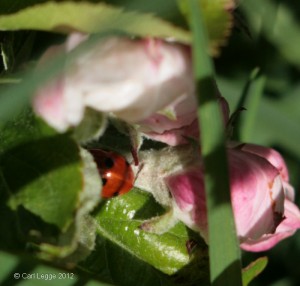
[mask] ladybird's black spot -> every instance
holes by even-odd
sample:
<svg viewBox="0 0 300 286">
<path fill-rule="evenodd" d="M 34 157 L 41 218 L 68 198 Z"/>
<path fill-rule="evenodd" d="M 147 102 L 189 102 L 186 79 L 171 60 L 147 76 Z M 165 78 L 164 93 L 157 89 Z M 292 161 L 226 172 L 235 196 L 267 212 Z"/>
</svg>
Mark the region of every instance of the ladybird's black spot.
<svg viewBox="0 0 300 286">
<path fill-rule="evenodd" d="M 114 166 L 114 162 L 113 159 L 109 158 L 105 158 L 104 163 L 106 168 L 110 169 L 111 168 Z"/>
<path fill-rule="evenodd" d="M 119 194 L 119 192 L 115 192 L 113 195 L 113 197 L 117 197 Z"/>
<path fill-rule="evenodd" d="M 107 179 L 106 178 L 102 178 L 102 184 L 104 187 L 107 182 Z"/>
</svg>

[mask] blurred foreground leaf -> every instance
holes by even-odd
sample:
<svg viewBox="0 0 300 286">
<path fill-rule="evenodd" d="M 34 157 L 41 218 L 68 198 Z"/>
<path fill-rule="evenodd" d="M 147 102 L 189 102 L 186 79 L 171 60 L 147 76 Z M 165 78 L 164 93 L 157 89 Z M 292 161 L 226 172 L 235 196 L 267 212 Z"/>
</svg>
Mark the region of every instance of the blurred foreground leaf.
<svg viewBox="0 0 300 286">
<path fill-rule="evenodd" d="M 10 15 L 4 15 L 0 16 L 0 30 L 38 30 L 60 32 L 66 33 L 78 31 L 85 33 L 93 33 L 102 32 L 110 30 L 116 30 L 123 31 L 130 34 L 140 36 L 165 37 L 170 37 L 175 38 L 179 41 L 186 43 L 190 41 L 190 33 L 186 31 L 152 15 L 133 12 L 125 12 L 122 8 L 118 8 L 102 3 L 96 4 L 85 2 L 64 2 L 58 3 L 54 2 L 46 3 L 26 8 Z"/>
<path fill-rule="evenodd" d="M 150 37 L 171 38 L 183 43 L 190 43 L 191 39 L 190 32 L 169 22 L 150 14 L 126 11 L 121 7 L 116 7 L 102 3 L 64 2 L 61 3 L 51 2 L 24 8 L 12 14 L 0 16 L 0 30 L 38 30 L 68 33 L 77 31 L 84 33 L 93 33 L 109 31 L 122 31 L 131 35 L 145 37 Z M 208 29 L 210 42 L 209 47 L 212 54 L 218 54 L 219 48 L 226 40 L 230 32 L 232 25 L 232 18 L 231 11 L 234 5 L 233 0 L 214 1 L 200 0 L 205 16 L 204 20 Z"/>
<path fill-rule="evenodd" d="M 40 87 L 49 84 L 49 81 L 59 74 L 63 70 L 68 68 L 72 63 L 72 57 L 77 57 L 104 38 L 105 36 L 112 35 L 111 31 L 108 33 L 102 33 L 89 38 L 89 39 L 71 51 L 67 55 L 63 53 L 58 55 L 50 61 L 46 62 L 45 64 L 41 65 L 35 70 L 28 70 L 17 75 L 22 78 L 21 82 L 14 85 L 3 86 L 0 90 L 0 122 L 5 122 L 18 114 L 26 106 L 27 106 L 31 98 L 36 94 Z"/>
<path fill-rule="evenodd" d="M 68 33 L 72 31 L 79 31 L 87 33 L 100 33 L 69 53 L 68 58 L 75 56 L 80 56 L 80 52 L 84 52 L 95 44 L 95 38 L 99 39 L 108 36 L 115 36 L 125 32 L 135 36 L 150 37 L 167 37 L 184 43 L 189 44 L 191 40 L 190 32 L 178 27 L 152 15 L 134 12 L 127 12 L 123 8 L 119 8 L 100 3 L 96 4 L 79 2 L 48 2 L 39 5 L 28 7 L 15 13 L 0 16 L 0 30 L 4 31 L 13 30 L 26 30 L 31 29 L 47 31 Z M 0 118 L 4 120 L 17 113 L 31 98 L 35 94 L 39 87 L 44 85 L 61 71 L 67 68 L 70 61 L 66 61 L 66 55 L 58 55 L 57 57 L 40 68 L 38 72 L 29 72 L 18 75 L 19 81 L 14 86 L 6 86 L 1 90 L 0 103 Z M 228 35 L 231 24 L 231 17 L 223 0 L 221 5 L 217 5 L 217 1 L 211 2 L 205 1 L 203 5 L 206 17 L 207 26 L 211 39 L 208 49 L 216 52 L 217 43 L 221 44 Z M 222 20 L 215 20 L 215 14 L 223 14 Z M 216 30 L 217 22 L 223 27 Z M 223 19 L 225 22 L 223 26 Z"/>
<path fill-rule="evenodd" d="M 199 102 L 198 113 L 198 118 L 201 131 L 201 150 L 205 170 L 204 175 L 205 189 L 207 202 L 210 267 L 210 278 L 212 285 L 230 285 L 237 286 L 242 285 L 240 255 L 240 249 L 235 229 L 235 225 L 231 205 L 227 157 L 225 147 L 225 132 L 219 104 L 215 95 L 216 94 L 214 69 L 212 61 L 207 52 L 207 33 L 203 21 L 203 12 L 196 0 L 189 0 L 189 12 L 191 16 L 190 22 L 193 33 L 193 53 L 194 69 L 197 82 L 198 102 Z"/>
</svg>

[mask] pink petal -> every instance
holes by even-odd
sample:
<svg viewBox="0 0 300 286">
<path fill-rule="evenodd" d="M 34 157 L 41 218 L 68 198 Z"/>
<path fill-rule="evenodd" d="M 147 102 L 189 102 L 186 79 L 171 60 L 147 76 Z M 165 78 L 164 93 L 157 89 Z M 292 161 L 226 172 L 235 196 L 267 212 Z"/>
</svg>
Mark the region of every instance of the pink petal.
<svg viewBox="0 0 300 286">
<path fill-rule="evenodd" d="M 287 183 L 282 181 L 281 177 L 277 169 L 265 159 L 255 154 L 249 153 L 237 148 L 229 148 L 228 153 L 230 172 L 231 196 L 237 232 L 240 241 L 244 248 L 251 244 L 251 248 L 255 249 L 255 244 L 274 236 L 275 230 L 276 232 L 288 224 L 292 231 L 282 234 L 274 240 L 274 244 L 292 233 L 298 226 L 299 222 L 297 218 L 292 221 L 289 209 L 293 209 L 293 214 L 299 213 L 298 209 L 295 205 L 291 208 L 285 195 L 283 184 L 292 189 Z M 176 216 L 192 229 L 198 230 L 206 241 L 208 240 L 207 218 L 205 202 L 205 195 L 203 179 L 203 171 L 199 166 L 167 177 L 166 182 L 171 193 L 174 199 L 174 212 Z"/>
<path fill-rule="evenodd" d="M 35 100 L 35 107 L 39 115 L 60 131 L 65 130 L 68 126 L 76 126 L 83 119 L 85 107 L 89 107 L 100 112 L 111 113 L 123 120 L 131 123 L 135 123 L 145 119 L 156 112 L 170 105 L 179 99 L 193 94 L 194 86 L 190 49 L 183 45 L 156 39 L 132 39 L 124 37 L 109 37 L 98 43 L 89 50 L 72 60 L 72 64 L 63 76 L 63 80 L 58 78 L 59 83 L 54 83 L 50 86 L 46 86 L 37 92 L 37 97 L 42 97 Z M 86 39 L 86 35 L 75 33 L 70 36 L 64 45 L 58 48 L 52 48 L 46 52 L 43 62 L 58 52 L 67 53 Z M 55 107 L 59 110 L 55 111 L 50 109 Z M 52 116 L 58 116 L 57 120 Z"/>
<path fill-rule="evenodd" d="M 192 96 L 180 102 L 175 102 L 172 109 L 176 118 L 174 119 L 170 119 L 165 115 L 157 113 L 154 114 L 139 123 L 139 130 L 146 137 L 153 140 L 162 142 L 167 144 L 171 146 L 175 146 L 188 143 L 190 138 L 194 139 L 198 141 L 200 136 L 198 121 L 196 111 L 196 106 L 197 106 L 194 94 Z M 222 112 L 225 125 L 228 121 L 229 113 L 229 109 L 227 101 L 223 97 L 219 96 L 218 98 Z"/>
<path fill-rule="evenodd" d="M 258 239 L 254 240 L 249 239 L 245 241 L 245 242 L 241 244 L 241 248 L 247 251 L 257 252 L 264 251 L 268 250 L 274 246 L 279 242 L 284 239 L 293 235 L 296 231 L 296 230 L 300 228 L 300 213 L 299 209 L 295 204 L 288 200 L 285 200 L 284 207 L 285 205 L 285 218 L 277 228 L 275 234 L 267 234 Z"/>
<path fill-rule="evenodd" d="M 49 125 L 56 129 L 56 130 L 60 132 L 64 132 L 69 127 L 68 124 L 64 108 L 63 90 L 63 86 L 62 81 L 54 81 L 45 86 L 37 92 L 37 96 L 33 99 L 33 107 L 36 113 L 47 121 Z"/>
<path fill-rule="evenodd" d="M 288 182 L 289 179 L 288 170 L 283 158 L 282 157 L 276 150 L 262 146 L 257 145 L 253 144 L 243 144 L 241 148 L 243 151 L 255 154 L 267 160 L 276 168 L 277 168 L 281 175 L 284 181 Z"/>
<path fill-rule="evenodd" d="M 255 239 L 266 233 L 272 233 L 279 223 L 284 211 L 283 207 L 284 197 L 284 192 L 280 176 L 276 168 L 271 165 L 267 160 L 253 154 L 244 152 L 237 149 L 229 149 L 230 178 L 231 186 L 231 195 L 233 208 L 238 235 L 242 239 L 249 237 Z"/>
<path fill-rule="evenodd" d="M 168 130 L 160 134 L 160 133 L 153 132 L 149 132 L 145 134 L 144 133 L 145 137 L 149 138 L 153 140 L 163 142 L 171 146 L 175 146 L 188 143 L 188 138 L 193 138 L 196 140 L 200 139 L 199 138 L 199 132 L 198 121 L 196 118 L 190 125 L 182 127 L 181 128 Z"/>
<path fill-rule="evenodd" d="M 176 174 L 168 177 L 165 180 L 173 197 L 175 202 L 174 207 L 174 212 L 178 219 L 182 221 L 191 228 L 199 231 L 202 237 L 207 240 L 208 236 L 207 223 L 207 213 L 204 186 L 203 171 L 200 166 L 198 168 L 192 169 L 180 174 Z"/>
</svg>

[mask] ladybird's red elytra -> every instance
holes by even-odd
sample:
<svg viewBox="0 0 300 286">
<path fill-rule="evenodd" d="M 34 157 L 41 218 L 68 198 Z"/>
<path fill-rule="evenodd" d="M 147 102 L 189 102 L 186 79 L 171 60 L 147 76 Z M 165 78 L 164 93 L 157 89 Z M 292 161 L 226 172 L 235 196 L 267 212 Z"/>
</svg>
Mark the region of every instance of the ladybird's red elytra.
<svg viewBox="0 0 300 286">
<path fill-rule="evenodd" d="M 103 186 L 102 189 L 102 197 L 109 198 L 127 193 L 132 189 L 134 182 L 134 174 L 132 169 L 130 165 L 124 157 L 112 151 L 107 151 L 100 149 L 89 149 L 89 151 L 93 156 L 98 168 L 99 173 L 102 179 Z"/>
</svg>

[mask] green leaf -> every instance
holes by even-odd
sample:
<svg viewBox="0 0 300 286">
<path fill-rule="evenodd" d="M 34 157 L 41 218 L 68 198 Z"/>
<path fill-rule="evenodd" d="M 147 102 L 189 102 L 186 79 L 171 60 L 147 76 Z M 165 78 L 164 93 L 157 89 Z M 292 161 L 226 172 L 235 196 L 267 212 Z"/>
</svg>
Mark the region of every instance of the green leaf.
<svg viewBox="0 0 300 286">
<path fill-rule="evenodd" d="M 242 142 L 248 142 L 251 137 L 251 136 L 255 130 L 255 123 L 257 116 L 258 111 L 262 95 L 263 95 L 263 91 L 266 79 L 264 76 L 259 76 L 255 81 L 251 87 L 251 91 L 250 89 L 249 91 L 247 103 L 248 109 L 247 116 L 242 119 L 241 136 L 241 138 L 240 136 Z"/>
<path fill-rule="evenodd" d="M 77 274 L 63 270 L 54 268 L 46 265 L 37 260 L 32 258 L 14 255 L 6 252 L 0 251 L 0 262 L 1 266 L 0 271 L 0 285 L 14 285 L 16 284 L 24 286 L 66 286 L 78 284 L 88 286 L 108 286 L 110 285 L 85 278 L 80 278 Z"/>
<path fill-rule="evenodd" d="M 181 225 L 171 232 L 163 235 L 157 235 L 140 230 L 139 227 L 143 221 L 144 215 L 142 217 L 138 215 L 149 200 L 149 195 L 143 192 L 136 191 L 132 191 L 125 195 L 107 201 L 106 205 L 102 207 L 96 218 L 99 224 L 98 230 L 101 235 L 112 240 L 116 244 L 117 244 L 139 258 L 149 263 L 158 269 L 168 274 L 173 274 L 189 262 L 189 257 L 186 250 L 185 244 L 188 238 L 185 228 Z"/>
<path fill-rule="evenodd" d="M 114 283 L 125 285 L 133 285 L 134 281 L 131 279 L 141 279 L 143 285 L 151 285 L 150 281 L 156 281 L 153 285 L 166 285 L 159 281 L 165 277 L 158 274 L 149 264 L 164 273 L 169 275 L 174 274 L 186 277 L 187 281 L 191 279 L 190 275 L 193 271 L 197 273 L 197 279 L 203 282 L 207 279 L 208 268 L 207 260 L 206 247 L 198 235 L 190 231 L 181 223 L 178 224 L 169 231 L 161 235 L 154 234 L 141 230 L 139 227 L 145 220 L 157 215 L 160 215 L 164 210 L 157 204 L 149 193 L 140 191 L 134 189 L 125 195 L 120 196 L 106 201 L 101 207 L 95 215 L 98 225 L 97 230 L 99 235 L 98 246 L 88 261 L 89 269 L 96 273 L 101 273 L 106 267 L 110 277 Z M 201 241 L 203 246 L 200 245 L 195 265 L 188 271 L 189 275 L 185 274 L 184 269 L 194 261 L 193 256 L 190 256 L 186 247 L 186 243 L 193 237 Z M 127 271 L 130 271 L 131 275 L 126 275 Z"/>
<path fill-rule="evenodd" d="M 243 286 L 245 286 L 249 285 L 250 282 L 264 270 L 267 265 L 268 261 L 268 258 L 266 257 L 261 257 L 254 261 L 245 268 L 243 270 Z"/>
<path fill-rule="evenodd" d="M 201 150 L 203 158 L 205 170 L 204 177 L 208 210 L 209 242 L 210 266 L 210 278 L 213 285 L 242 285 L 240 255 L 239 245 L 235 231 L 235 227 L 231 205 L 227 157 L 225 147 L 225 135 L 220 107 L 215 97 L 216 92 L 214 82 L 214 70 L 212 62 L 207 53 L 207 34 L 202 19 L 203 11 L 196 0 L 189 0 L 189 10 L 191 17 L 191 26 L 193 33 L 194 40 L 193 45 L 194 67 L 197 83 L 199 102 L 198 115 L 201 132 Z"/>
<path fill-rule="evenodd" d="M 136 36 L 149 37 L 173 38 L 180 42 L 187 43 L 191 42 L 190 32 L 185 30 L 151 14 L 126 11 L 122 8 L 112 6 L 102 3 L 63 2 L 59 3 L 51 2 L 25 8 L 12 14 L 0 16 L 0 30 L 14 30 L 27 29 L 62 32 L 78 31 L 86 33 L 93 33 L 111 30 L 118 30 Z M 205 22 L 209 33 L 211 54 L 219 54 L 219 47 L 224 44 L 230 32 L 232 25 L 232 18 L 231 11 L 235 3 L 231 0 L 214 1 L 200 0 L 205 16 Z"/>
<path fill-rule="evenodd" d="M 79 55 L 95 43 L 95 38 L 98 40 L 102 37 L 116 35 L 116 30 L 120 32 L 124 32 L 139 36 L 170 37 L 185 43 L 190 43 L 190 32 L 172 25 L 167 22 L 148 14 L 132 12 L 126 12 L 122 9 L 104 4 L 96 4 L 79 2 L 48 2 L 43 4 L 30 7 L 12 14 L 0 16 L 0 30 L 29 29 L 36 29 L 48 31 L 54 31 L 56 29 L 66 32 L 75 31 L 82 31 L 90 33 L 97 32 L 103 32 L 97 37 L 89 40 L 69 53 L 69 57 Z M 67 67 L 70 61 L 66 62 L 66 55 L 60 55 L 49 63 L 39 69 L 39 72 L 28 72 L 18 76 L 22 79 L 20 83 L 1 90 L 2 94 L 0 98 L 0 118 L 6 120 L 20 111 L 29 101 L 39 87 L 46 84 L 52 77 L 56 76 L 62 70 Z"/>
<path fill-rule="evenodd" d="M 39 248 L 40 252 L 38 257 L 48 260 L 57 262 L 58 260 L 63 263 L 75 263 L 82 260 L 88 256 L 95 246 L 96 228 L 96 221 L 90 216 L 90 212 L 97 206 L 101 199 L 101 182 L 97 167 L 91 154 L 84 149 L 81 149 L 81 155 L 83 163 L 84 182 L 84 186 L 79 196 L 79 201 L 74 220 L 67 230 L 58 236 L 56 244 L 42 243 Z"/>
<path fill-rule="evenodd" d="M 147 263 L 143 262 L 133 255 L 132 255 L 126 250 L 113 243 L 111 240 L 98 236 L 96 242 L 96 246 L 93 252 L 84 263 L 79 266 L 81 270 L 86 271 L 89 275 L 98 279 L 115 285 L 126 286 L 138 285 L 149 286 L 169 286 L 173 285 L 167 275 L 160 272 Z"/>
<path fill-rule="evenodd" d="M 233 20 L 232 11 L 235 5 L 233 0 L 212 0 L 197 0 L 198 4 L 202 11 L 203 15 L 203 21 L 206 27 L 209 40 L 209 44 L 210 52 L 214 55 L 219 55 L 219 47 L 225 44 L 230 33 L 233 25 Z M 188 7 L 188 1 L 184 0 L 178 0 L 181 10 L 186 17 L 190 22 L 191 14 Z"/>
<path fill-rule="evenodd" d="M 162 235 L 158 235 L 142 231 L 139 227 L 145 220 L 157 215 L 163 214 L 164 210 L 157 204 L 149 193 L 134 189 L 127 194 L 106 201 L 95 214 L 98 225 L 97 229 L 98 233 L 98 237 L 95 250 L 79 268 L 85 270 L 110 283 L 115 283 L 122 286 L 129 285 L 163 285 L 173 285 L 173 282 L 182 281 L 193 284 L 198 282 L 202 285 L 207 285 L 208 279 L 208 266 L 207 247 L 199 235 L 189 230 L 181 223 L 177 224 L 174 228 Z M 192 254 L 187 252 L 186 243 L 192 239 L 197 244 Z M 174 274 L 171 278 L 167 274 Z"/>
<path fill-rule="evenodd" d="M 0 2 L 0 14 L 7 14 L 15 12 L 23 8 L 41 3 L 48 1 L 49 0 L 29 0 L 25 1 L 21 0 L 14 0 L 13 2 L 9 0 L 3 0 L 1 1 Z"/>
<path fill-rule="evenodd" d="M 241 114 L 239 119 L 240 119 L 237 125 L 237 130 L 238 135 L 236 138 L 237 141 L 248 142 L 252 135 L 255 130 L 255 123 L 260 105 L 264 89 L 266 79 L 265 76 L 260 75 L 258 69 L 254 69 L 249 78 L 244 89 L 241 97 L 237 106 L 236 110 L 244 108 L 247 110 Z"/>
<path fill-rule="evenodd" d="M 92 33 L 101 32 L 109 30 L 119 30 L 131 34 L 139 36 L 166 37 L 171 37 L 175 38 L 179 41 L 186 43 L 190 41 L 190 36 L 189 32 L 181 28 L 175 26 L 167 22 L 152 15 L 133 12 L 124 12 L 123 8 L 118 8 L 102 3 L 96 4 L 85 2 L 50 2 L 26 8 L 13 14 L 0 16 L 0 30 L 31 30 L 29 29 L 38 30 L 64 32 L 78 31 L 86 33 Z"/>
<path fill-rule="evenodd" d="M 78 204 L 79 194 L 82 189 L 83 180 L 82 171 L 82 167 L 77 144 L 66 135 L 49 136 L 47 128 L 43 128 L 30 112 L 25 111 L 17 118 L 0 127 L 0 133 L 1 137 L 0 146 L 0 179 L 1 191 L 5 190 L 9 198 L 9 205 L 14 209 L 21 205 L 47 222 L 57 225 L 60 229 L 66 229 L 71 222 Z"/>
</svg>

